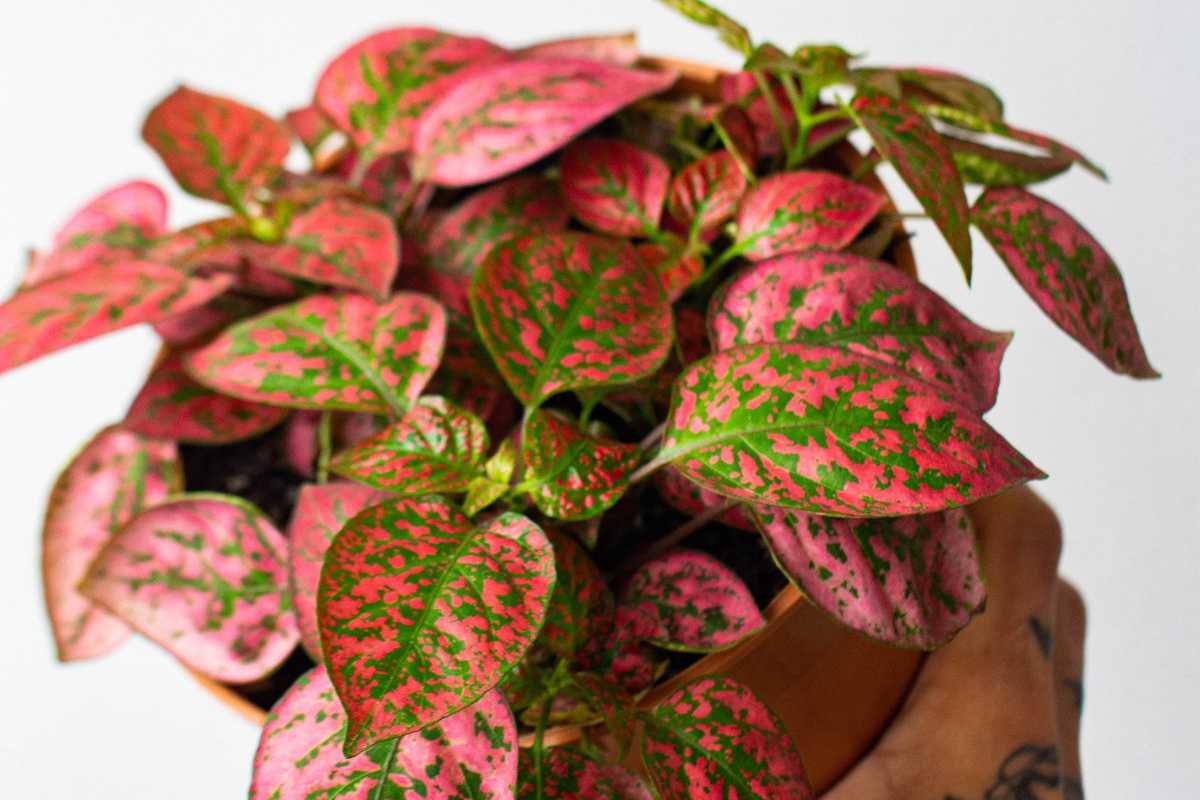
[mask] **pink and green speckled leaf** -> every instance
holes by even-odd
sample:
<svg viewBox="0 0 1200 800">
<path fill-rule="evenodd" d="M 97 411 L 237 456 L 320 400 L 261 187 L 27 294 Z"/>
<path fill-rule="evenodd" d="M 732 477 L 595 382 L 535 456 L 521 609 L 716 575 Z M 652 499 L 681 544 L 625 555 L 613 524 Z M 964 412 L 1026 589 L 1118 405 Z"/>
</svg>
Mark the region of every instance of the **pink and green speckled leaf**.
<svg viewBox="0 0 1200 800">
<path fill-rule="evenodd" d="M 748 186 L 746 177 L 739 168 L 734 157 L 727 150 L 719 150 L 689 163 L 672 178 L 668 198 L 668 210 L 674 219 L 701 235 L 713 231 L 733 216 Z"/>
<path fill-rule="evenodd" d="M 667 465 L 655 473 L 655 485 L 663 501 L 680 512 L 694 517 L 726 502 L 728 498 L 694 483 L 684 476 L 673 465 Z M 717 522 L 743 531 L 752 532 L 757 530 L 753 519 L 743 505 L 739 504 L 724 512 L 716 518 Z"/>
<path fill-rule="evenodd" d="M 693 282 L 698 279 L 703 272 L 704 264 L 699 256 L 692 252 L 682 243 L 668 245 L 647 241 L 637 243 L 635 248 L 644 268 L 651 270 L 657 277 L 669 302 L 673 303 L 680 298 Z"/>
<path fill-rule="evenodd" d="M 517 55 L 521 57 L 550 58 L 574 58 L 598 61 L 621 66 L 633 66 L 639 57 L 636 33 L 632 31 L 618 34 L 604 34 L 551 40 L 530 45 L 518 51 Z"/>
<path fill-rule="evenodd" d="M 671 344 L 671 311 L 657 277 L 643 267 L 630 243 L 592 235 L 565 232 L 512 238 L 494 249 L 472 281 L 470 300 L 479 334 L 505 380 L 523 405 L 536 406 L 555 392 L 629 383 L 653 373 L 668 356 Z"/>
<path fill-rule="evenodd" d="M 142 127 L 142 137 L 157 153 L 180 186 L 191 194 L 228 204 L 244 212 L 251 193 L 270 184 L 281 173 L 290 145 L 288 130 L 277 121 L 259 111 L 230 99 L 179 87 L 153 108 Z"/>
<path fill-rule="evenodd" d="M 191 352 L 184 364 L 195 379 L 217 391 L 251 401 L 296 408 L 360 411 L 401 416 L 415 401 L 439 364 L 445 336 L 445 313 L 439 303 L 424 295 L 402 292 L 380 305 L 361 295 L 316 295 L 236 324 L 201 349 Z"/>
<path fill-rule="evenodd" d="M 541 529 L 523 516 L 508 512 L 476 527 L 446 499 L 433 496 L 417 499 L 401 498 L 368 508 L 348 522 L 329 549 L 320 581 L 318 607 L 322 649 L 332 679 L 350 720 L 344 751 L 351 756 L 382 740 L 411 733 L 469 705 L 502 680 L 531 646 L 542 624 L 555 579 L 553 549 Z"/>
<path fill-rule="evenodd" d="M 476 702 L 417 733 L 377 744 L 350 758 L 342 753 L 347 719 L 325 669 L 318 666 L 301 677 L 274 706 L 265 723 L 255 756 L 249 800 L 313 800 L 337 798 L 348 800 L 512 800 L 517 777 L 517 733 L 513 715 L 498 692 L 487 692 Z"/>
<path fill-rule="evenodd" d="M 643 643 L 656 631 L 655 620 L 636 610 L 618 605 L 613 614 L 612 624 L 602 634 L 595 637 L 579 652 L 578 663 L 582 667 L 604 675 L 605 679 L 627 694 L 638 695 L 651 687 L 662 671 L 653 650 Z"/>
<path fill-rule="evenodd" d="M 723 350 L 689 367 L 676 381 L 661 450 L 650 465 L 672 463 L 688 478 L 708 489 L 736 499 L 840 516 L 865 517 L 926 513 L 967 504 L 1044 475 L 970 409 L 953 401 L 933 386 L 877 360 L 832 349 L 794 343 L 760 343 Z"/>
<path fill-rule="evenodd" d="M 576 141 L 566 148 L 560 161 L 562 193 L 568 207 L 576 219 L 595 231 L 616 236 L 631 237 L 652 235 L 658 230 L 670 176 L 670 169 L 660 157 L 633 144 L 619 139 L 588 138 Z"/>
<path fill-rule="evenodd" d="M 629 477 L 639 464 L 640 452 L 637 446 L 589 435 L 570 422 L 552 413 L 537 410 L 526 420 L 523 439 L 524 483 L 529 485 L 530 497 L 541 512 L 556 519 L 573 520 L 587 519 L 602 513 L 616 503 L 627 489 Z"/>
<path fill-rule="evenodd" d="M 972 140 L 943 133 L 942 138 L 952 155 L 961 176 L 966 183 L 987 186 L 1022 186 L 1047 180 L 1067 170 L 1074 162 L 1068 157 L 1060 154 L 1044 155 L 1033 154 L 997 148 Z"/>
<path fill-rule="evenodd" d="M 891 68 L 886 71 L 896 75 L 900 82 L 905 98 L 915 93 L 918 100 L 928 98 L 977 115 L 990 121 L 1000 122 L 1004 112 L 1002 100 L 991 88 L 969 77 L 937 68 L 921 67 L 902 68 Z"/>
<path fill-rule="evenodd" d="M 288 528 L 287 537 L 290 549 L 289 568 L 289 586 L 295 610 L 302 645 L 316 663 L 322 663 L 317 610 L 317 597 L 321 569 L 330 545 L 347 521 L 368 507 L 387 499 L 387 493 L 347 481 L 321 484 L 307 484 L 301 487 Z"/>
<path fill-rule="evenodd" d="M 924 515 L 858 520 L 811 515 L 792 510 L 758 506 L 754 512 L 778 565 L 811 601 L 844 624 L 875 639 L 899 646 L 933 649 L 950 640 L 983 606 L 986 594 L 971 523 L 965 511 L 956 509 Z"/>
<path fill-rule="evenodd" d="M 146 510 L 126 524 L 100 552 L 80 586 L 81 592 L 172 653 L 190 668 L 221 682 L 248 683 L 266 676 L 282 663 L 298 643 L 299 635 L 287 588 L 287 542 L 262 513 L 238 497 L 192 493 Z"/>
<path fill-rule="evenodd" d="M 541 794 L 539 796 L 531 755 L 527 752 L 521 752 L 520 777 L 516 796 L 518 800 L 654 800 L 650 789 L 640 777 L 619 765 L 596 759 L 573 747 L 559 746 L 546 749 L 543 754 Z"/>
<path fill-rule="evenodd" d="M 736 217 L 737 251 L 751 260 L 761 260 L 778 254 L 819 248 L 837 250 L 850 244 L 883 207 L 885 200 L 883 196 L 863 186 L 831 173 L 816 171 L 796 171 L 773 175 L 758 182 L 743 198 Z"/>
<path fill-rule="evenodd" d="M 20 291 L 0 306 L 0 373 L 77 343 L 139 323 L 160 321 L 206 302 L 228 288 L 234 279 L 230 275 L 189 276 L 170 267 L 145 261 L 123 261 L 113 264 L 99 264 L 51 279 Z"/>
<path fill-rule="evenodd" d="M 257 265 L 275 272 L 321 284 L 347 288 L 367 294 L 381 302 L 387 298 L 399 265 L 399 240 L 392 220 L 381 212 L 341 198 L 323 201 L 292 218 L 281 242 L 275 244 L 247 243 L 244 248 Z"/>
<path fill-rule="evenodd" d="M 984 191 L 972 210 L 972 219 L 1023 288 L 1051 320 L 1116 373 L 1139 378 L 1159 378 L 1159 373 L 1150 365 L 1134 321 L 1124 283 L 1116 264 L 1100 243 L 1073 217 L 1048 201 L 1019 188 L 994 188 Z"/>
<path fill-rule="evenodd" d="M 972 259 L 968 207 L 961 177 L 949 149 L 930 123 L 906 102 L 877 91 L 859 91 L 851 106 L 857 122 L 867 131 L 879 153 L 891 163 L 946 239 L 959 262 L 968 281 L 971 277 Z"/>
<path fill-rule="evenodd" d="M 569 660 L 598 631 L 611 624 L 614 602 L 603 576 L 585 549 L 570 535 L 548 528 L 546 533 L 554 549 L 556 570 L 556 585 L 550 601 L 540 639 L 554 654 Z"/>
<path fill-rule="evenodd" d="M 142 435 L 196 444 L 222 444 L 249 438 L 272 428 L 282 422 L 288 413 L 286 409 L 251 402 L 217 393 L 195 382 L 183 368 L 183 354 L 177 350 L 167 354 L 153 370 L 131 405 L 122 424 L 127 429 Z"/>
<path fill-rule="evenodd" d="M 687 800 L 703 797 L 755 800 L 778 797 L 793 800 L 808 800 L 815 797 L 808 782 L 802 759 L 793 739 L 776 714 L 747 686 L 725 677 L 705 677 L 692 682 L 677 690 L 646 715 L 642 752 L 644 763 L 661 800 Z"/>
<path fill-rule="evenodd" d="M 465 492 L 473 479 L 483 475 L 483 464 L 489 448 L 488 434 L 484 423 L 476 416 L 441 397 L 427 396 L 420 399 L 404 417 L 376 435 L 338 454 L 330 464 L 333 471 L 344 477 L 382 489 L 408 496 L 425 494 Z"/>
<path fill-rule="evenodd" d="M 445 93 L 471 68 L 507 58 L 504 49 L 481 38 L 456 36 L 429 28 L 407 27 L 381 31 L 352 44 L 330 63 L 319 78 L 315 94 L 316 104 L 359 148 L 377 156 L 409 150 L 418 120 L 430 103 Z"/>
<path fill-rule="evenodd" d="M 288 127 L 312 158 L 318 170 L 323 166 L 317 161 L 327 140 L 336 131 L 336 127 L 317 105 L 313 104 L 293 109 L 285 113 L 284 119 Z"/>
<path fill-rule="evenodd" d="M 650 619 L 653 624 L 646 639 L 653 644 L 669 649 L 696 652 L 709 652 L 729 648 L 763 628 L 766 623 L 749 590 L 735 572 L 708 554 L 679 547 L 643 565 L 630 577 L 621 594 L 620 605 Z"/>
<path fill-rule="evenodd" d="M 464 77 L 423 112 L 413 136 L 414 174 L 443 187 L 482 183 L 513 172 L 557 149 L 583 131 L 631 103 L 667 89 L 676 79 L 673 73 L 636 70 L 594 61 L 564 58 L 533 58 L 493 65 Z"/>
<path fill-rule="evenodd" d="M 182 477 L 177 450 L 172 442 L 145 438 L 114 425 L 98 433 L 59 475 L 50 496 L 44 521 L 42 563 L 44 595 L 60 662 L 92 658 L 106 654 L 125 641 L 130 632 L 126 624 L 78 592 L 77 585 L 100 550 L 131 518 L 181 489 Z"/>
<path fill-rule="evenodd" d="M 972 323 L 938 295 L 889 264 L 847 254 L 819 253 L 780 256 L 742 270 L 713 297 L 709 307 L 709 336 L 716 350 L 763 341 L 799 342 L 827 346 L 881 360 L 946 391 L 963 404 L 981 413 L 994 405 L 1000 377 L 1000 362 L 1012 334 L 989 331 Z"/>
</svg>

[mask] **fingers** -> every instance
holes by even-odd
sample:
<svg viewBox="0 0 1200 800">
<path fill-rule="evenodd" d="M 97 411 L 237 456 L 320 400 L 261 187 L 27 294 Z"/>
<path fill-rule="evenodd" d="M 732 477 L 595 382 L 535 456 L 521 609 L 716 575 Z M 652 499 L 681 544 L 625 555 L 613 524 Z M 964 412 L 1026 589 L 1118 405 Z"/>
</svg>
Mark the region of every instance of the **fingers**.
<svg viewBox="0 0 1200 800">
<path fill-rule="evenodd" d="M 1056 695 L 1056 706 L 1064 800 L 1079 800 L 1083 798 L 1079 749 L 1080 724 L 1083 705 L 1083 669 L 1086 628 L 1086 613 L 1083 600 L 1078 591 L 1069 583 L 1059 580 L 1056 589 L 1055 642 L 1053 653 L 1053 677 Z"/>
</svg>

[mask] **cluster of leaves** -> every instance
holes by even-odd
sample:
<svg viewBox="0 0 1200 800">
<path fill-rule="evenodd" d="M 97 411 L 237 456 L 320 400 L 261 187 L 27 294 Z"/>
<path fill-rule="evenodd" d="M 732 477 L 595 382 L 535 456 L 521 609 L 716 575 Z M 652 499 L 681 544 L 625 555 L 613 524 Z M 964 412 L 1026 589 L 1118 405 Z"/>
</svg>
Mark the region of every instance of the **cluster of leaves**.
<svg viewBox="0 0 1200 800">
<path fill-rule="evenodd" d="M 153 323 L 166 349 L 122 422 L 101 432 L 67 467 L 54 490 L 45 525 L 45 591 L 61 658 L 78 660 L 107 652 L 137 629 L 193 669 L 230 684 L 264 679 L 300 644 L 318 665 L 283 696 L 265 725 L 251 796 L 650 797 L 647 784 L 618 764 L 636 739 L 658 796 L 808 797 L 811 791 L 784 725 L 748 687 L 711 675 L 685 684 L 647 711 L 637 701 L 662 675 L 665 651 L 710 652 L 735 646 L 766 623 L 743 579 L 718 559 L 647 530 L 621 569 L 601 571 L 593 557 L 602 515 L 620 501 L 647 502 L 654 493 L 694 520 L 760 532 L 780 568 L 812 602 L 862 634 L 901 646 L 935 648 L 963 628 L 985 600 L 972 530 L 962 506 L 1042 474 L 981 418 L 994 402 L 1008 334 L 981 329 L 890 260 L 904 238 L 903 220 L 869 176 L 884 161 L 908 184 L 970 279 L 972 224 L 979 229 L 1032 299 L 1112 371 L 1151 378 L 1116 265 L 1068 214 L 1024 188 L 1088 160 L 1062 143 L 1008 125 L 995 93 L 965 76 L 921 68 L 862 67 L 840 47 L 755 45 L 743 27 L 699 0 L 671 0 L 739 50 L 746 64 L 703 93 L 674 86 L 675 73 L 642 68 L 631 36 L 566 39 L 517 50 L 425 28 L 390 29 L 353 44 L 324 70 L 312 105 L 288 113 L 286 125 L 232 100 L 181 87 L 152 109 L 142 133 L 186 192 L 227 205 L 224 217 L 170 232 L 163 193 L 142 181 L 122 185 L 89 202 L 30 263 L 21 287 L 0 309 L 0 370 L 133 323 Z M 317 465 L 285 532 L 238 497 L 183 493 L 177 442 L 218 445 L 284 424 L 299 468 Z M 585 731 L 573 747 L 543 747 L 546 726 L 571 722 Z M 285 169 L 293 134 L 312 155 L 311 172 Z M 874 145 L 867 158 L 851 158 L 847 135 L 861 128 Z"/>
</svg>

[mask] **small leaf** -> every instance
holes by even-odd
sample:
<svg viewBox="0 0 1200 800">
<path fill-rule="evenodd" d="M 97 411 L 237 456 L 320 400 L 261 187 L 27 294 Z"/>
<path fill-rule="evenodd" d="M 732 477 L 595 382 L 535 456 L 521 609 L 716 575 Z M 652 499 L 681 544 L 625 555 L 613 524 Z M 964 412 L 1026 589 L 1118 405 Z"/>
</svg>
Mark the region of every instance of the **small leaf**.
<svg viewBox="0 0 1200 800">
<path fill-rule="evenodd" d="M 905 102 L 876 91 L 866 90 L 859 93 L 851 105 L 858 122 L 869 134 L 876 148 L 893 166 L 940 230 L 957 258 L 969 283 L 972 267 L 968 209 L 962 181 L 952 156 L 941 138 L 926 119 Z"/>
<path fill-rule="evenodd" d="M 754 512 L 777 563 L 809 600 L 846 625 L 869 636 L 894 645 L 932 649 L 946 643 L 981 610 L 986 596 L 973 531 L 966 512 L 956 509 L 926 515 L 860 520 L 841 519 L 761 506 Z"/>
<path fill-rule="evenodd" d="M 329 547 L 347 521 L 371 505 L 386 501 L 388 494 L 368 487 L 348 482 L 308 484 L 301 486 L 287 532 L 290 549 L 289 568 L 289 586 L 295 609 L 301 642 L 315 662 L 322 663 L 317 611 L 317 598 L 320 573 Z"/>
<path fill-rule="evenodd" d="M 934 387 L 873 359 L 803 344 L 763 343 L 723 350 L 689 367 L 676 382 L 663 443 L 654 463 L 672 462 L 683 474 L 701 486 L 736 499 L 842 516 L 889 516 L 928 512 L 965 505 L 1020 483 L 1044 475 L 972 411 L 946 398 Z"/>
<path fill-rule="evenodd" d="M 665 4 L 694 21 L 716 31 L 720 40 L 744 57 L 748 57 L 753 53 L 754 48 L 750 35 L 744 26 L 713 6 L 701 0 L 662 0 Z"/>
<path fill-rule="evenodd" d="M 700 796 L 754 800 L 771 797 L 807 800 L 814 797 L 796 743 L 777 715 L 746 686 L 724 677 L 706 677 L 691 682 L 670 695 L 647 715 L 642 750 L 644 762 L 661 800 L 689 800 Z"/>
<path fill-rule="evenodd" d="M 978 115 L 986 120 L 998 122 L 1003 118 L 1003 103 L 996 93 L 989 87 L 963 75 L 929 67 L 895 68 L 902 83 L 911 88 L 922 90 L 937 99 L 950 105 Z"/>
<path fill-rule="evenodd" d="M 465 492 L 473 479 L 481 476 L 489 445 L 487 430 L 479 418 L 440 397 L 425 396 L 404 417 L 378 434 L 339 454 L 332 461 L 331 468 L 340 475 L 378 488 L 408 496 L 425 494 Z"/>
<path fill-rule="evenodd" d="M 528 236 L 506 241 L 493 250 L 472 282 L 470 301 L 480 336 L 512 392 L 527 406 L 536 406 L 555 393 L 582 388 L 629 383 L 654 372 L 669 354 L 671 339 L 671 312 L 657 279 L 642 267 L 629 243 L 588 234 L 562 233 Z"/>
<path fill-rule="evenodd" d="M 300 638 L 287 591 L 287 543 L 266 517 L 251 505 L 233 496 L 196 494 L 182 496 L 141 513 L 119 531 L 99 554 L 79 587 L 83 594 L 107 608 L 197 672 L 224 683 L 248 683 L 270 674 L 292 651 Z"/>
<path fill-rule="evenodd" d="M 988 186 L 1017 186 L 1044 181 L 1067 170 L 1073 164 L 1070 158 L 1060 155 L 1036 155 L 996 148 L 968 139 L 942 134 L 942 138 L 952 154 L 960 174 L 966 183 Z"/>
<path fill-rule="evenodd" d="M 625 492 L 630 474 L 638 467 L 640 452 L 637 446 L 591 436 L 552 413 L 538 410 L 529 417 L 525 425 L 523 456 L 526 471 L 524 482 L 535 484 L 529 490 L 531 499 L 544 514 L 557 519 L 580 520 L 596 516 L 614 505 Z"/>
<path fill-rule="evenodd" d="M 957 401 L 981 413 L 994 405 L 1000 378 L 1000 362 L 1012 334 L 993 332 L 977 326 L 932 291 L 889 264 L 846 254 L 815 253 L 777 257 L 742 270 L 714 296 L 710 303 L 709 332 L 715 349 L 766 341 L 803 342 L 872 357 L 929 382 L 952 394 Z"/>
<path fill-rule="evenodd" d="M 438 303 L 424 295 L 401 292 L 382 305 L 358 295 L 315 295 L 234 325 L 205 347 L 191 353 L 184 364 L 195 379 L 217 391 L 248 400 L 289 407 L 402 414 L 415 402 L 440 360 L 445 334 L 445 313 Z"/>
<path fill-rule="evenodd" d="M 636 244 L 636 252 L 644 267 L 656 275 L 669 302 L 673 303 L 678 300 L 692 283 L 699 278 L 703 271 L 703 262 L 698 256 L 690 253 L 684 244 L 670 246 L 646 241 Z"/>
<path fill-rule="evenodd" d="M 604 62 L 620 66 L 633 66 L 639 57 L 636 32 L 631 31 L 620 34 L 606 34 L 551 40 L 530 45 L 517 52 L 520 57 L 546 58 L 573 58 Z"/>
<path fill-rule="evenodd" d="M 285 127 L 261 112 L 230 99 L 179 87 L 156 106 L 145 120 L 141 136 L 157 153 L 180 186 L 191 194 L 225 203 L 243 212 L 252 192 L 268 185 L 282 170 L 290 145 L 290 138 Z"/>
<path fill-rule="evenodd" d="M 348 522 L 329 549 L 321 576 L 318 607 L 322 647 L 331 677 L 350 719 L 344 751 L 351 756 L 380 741 L 413 732 L 471 704 L 505 677 L 533 642 L 542 623 L 555 578 L 552 548 L 542 531 L 525 517 L 508 512 L 475 529 L 464 515 L 444 499 L 434 496 L 418 499 L 402 498 L 369 508 Z"/>
<path fill-rule="evenodd" d="M 618 606 L 615 610 L 611 627 L 603 635 L 593 638 L 581 652 L 578 660 L 583 667 L 600 673 L 626 693 L 636 696 L 650 688 L 661 673 L 653 652 L 642 642 L 654 633 L 655 625 L 653 620 L 633 609 Z"/>
<path fill-rule="evenodd" d="M 583 131 L 632 102 L 667 89 L 676 80 L 673 73 L 641 71 L 586 60 L 558 58 L 534 58 L 494 65 L 477 71 L 458 82 L 423 112 L 413 138 L 414 174 L 441 186 L 460 186 L 485 182 L 515 171 L 552 152 Z"/>
<path fill-rule="evenodd" d="M 727 501 L 722 495 L 704 488 L 689 480 L 673 466 L 667 465 L 655 473 L 655 485 L 662 500 L 678 511 L 692 517 L 698 516 L 708 510 Z M 755 523 L 743 505 L 739 504 L 728 510 L 716 518 L 717 522 L 743 531 L 752 532 L 757 530 Z"/>
<path fill-rule="evenodd" d="M 782 253 L 820 248 L 838 250 L 852 242 L 884 205 L 884 198 L 872 190 L 831 173 L 815 171 L 798 171 L 773 175 L 758 182 L 743 198 L 736 220 L 738 251 L 751 260 L 760 260 Z"/>
<path fill-rule="evenodd" d="M 584 548 L 570 536 L 548 528 L 546 533 L 554 549 L 556 570 L 556 585 L 550 601 L 541 635 L 542 642 L 555 654 L 564 659 L 572 660 L 577 651 L 597 633 L 611 623 L 614 601 L 603 576 Z"/>
<path fill-rule="evenodd" d="M 530 756 L 526 751 L 521 754 L 521 774 L 516 796 L 520 800 L 653 800 L 653 796 L 641 778 L 618 764 L 602 761 L 589 756 L 574 747 L 558 746 L 545 749 L 542 758 L 543 775 L 540 797 L 538 794 Z"/>
<path fill-rule="evenodd" d="M 232 275 L 219 275 L 190 277 L 175 269 L 152 262 L 124 261 L 114 264 L 98 264 L 41 283 L 19 292 L 0 306 L 0 373 L 27 362 L 77 343 L 139 323 L 159 321 L 206 302 L 226 289 L 233 281 Z"/>
<path fill-rule="evenodd" d="M 92 658 L 108 653 L 125 641 L 129 634 L 129 627 L 78 592 L 77 586 L 95 556 L 118 530 L 145 508 L 157 504 L 181 488 L 182 478 L 177 451 L 172 442 L 149 440 L 114 425 L 98 433 L 59 475 L 49 499 L 44 522 L 42 566 L 45 598 L 59 660 L 64 662 Z"/>
<path fill-rule="evenodd" d="M 315 94 L 317 106 L 341 129 L 347 133 L 358 148 L 377 156 L 409 149 L 418 119 L 432 101 L 446 93 L 462 76 L 465 69 L 505 59 L 504 49 L 481 38 L 455 36 L 430 28 L 410 27 L 381 31 L 352 44 L 330 63 L 319 78 Z"/>
<path fill-rule="evenodd" d="M 316 164 L 323 145 L 336 129 L 331 120 L 315 104 L 293 109 L 285 113 L 285 119 L 287 126 L 300 142 L 313 160 L 318 171 L 323 165 Z"/>
<path fill-rule="evenodd" d="M 512 800 L 518 761 L 517 733 L 513 715 L 498 692 L 487 692 L 475 703 L 443 719 L 422 732 L 377 744 L 353 758 L 343 756 L 346 717 L 324 669 L 318 666 L 301 677 L 274 706 L 266 721 L 255 756 L 249 800 L 313 800 L 320 798 L 418 800 Z"/>
<path fill-rule="evenodd" d="M 766 623 L 749 590 L 736 573 L 711 556 L 699 551 L 678 548 L 641 566 L 630 578 L 621 595 L 621 605 L 653 620 L 653 627 L 647 639 L 653 644 L 670 649 L 697 652 L 709 652 L 729 648 L 763 628 Z"/>
<path fill-rule="evenodd" d="M 670 175 L 669 167 L 660 157 L 625 141 L 617 139 L 588 138 L 573 142 L 563 153 L 560 164 L 563 196 L 570 211 L 580 222 L 598 232 L 624 237 L 653 235 L 658 229 Z"/>
<path fill-rule="evenodd" d="M 973 220 L 1025 291 L 1054 322 L 1114 372 L 1138 378 L 1156 378 L 1160 375 L 1150 364 L 1139 336 L 1119 269 L 1100 243 L 1069 214 L 1046 200 L 1018 188 L 995 188 L 986 190 L 973 207 Z"/>
<path fill-rule="evenodd" d="M 501 498 L 509 489 L 509 483 L 499 483 L 485 477 L 478 477 L 471 480 L 467 487 L 466 494 L 463 500 L 462 507 L 463 512 L 469 517 L 473 517 Z"/>
<path fill-rule="evenodd" d="M 247 254 L 260 266 L 279 273 L 326 285 L 350 288 L 370 295 L 381 302 L 387 298 L 399 264 L 399 242 L 392 220 L 382 212 L 342 199 L 324 200 L 294 217 L 289 224 L 282 241 L 277 244 L 248 243 L 245 247 Z"/>
<path fill-rule="evenodd" d="M 740 170 L 734 157 L 727 150 L 719 150 L 689 163 L 671 181 L 668 202 L 668 210 L 673 218 L 702 234 L 713 231 L 733 216 L 748 185 L 746 177 Z"/>
</svg>

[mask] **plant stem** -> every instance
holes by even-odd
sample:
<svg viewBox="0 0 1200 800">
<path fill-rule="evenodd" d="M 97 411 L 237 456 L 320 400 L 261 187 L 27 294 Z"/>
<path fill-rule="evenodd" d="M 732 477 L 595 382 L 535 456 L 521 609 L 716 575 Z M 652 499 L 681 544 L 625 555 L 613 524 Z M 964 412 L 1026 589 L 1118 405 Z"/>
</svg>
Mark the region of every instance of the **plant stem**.
<svg viewBox="0 0 1200 800">
<path fill-rule="evenodd" d="M 318 455 L 316 477 L 318 483 L 322 484 L 328 481 L 329 470 L 332 448 L 332 412 L 328 410 L 323 410 L 320 415 L 317 432 L 318 448 Z"/>
<path fill-rule="evenodd" d="M 725 148 L 730 153 L 739 169 L 747 181 L 747 183 L 752 185 L 755 181 L 755 176 L 752 170 L 726 130 L 718 118 L 714 118 L 713 123 L 714 129 Z"/>
<path fill-rule="evenodd" d="M 626 561 L 621 564 L 617 571 L 621 575 L 626 575 L 686 540 L 690 535 L 738 505 L 738 501 L 730 499 L 704 510 L 703 512 L 677 527 L 661 538 L 636 552 Z"/>
<path fill-rule="evenodd" d="M 664 421 L 652 430 L 638 445 L 639 449 L 644 452 L 648 450 L 656 444 L 663 436 L 667 423 Z"/>
<path fill-rule="evenodd" d="M 656 456 L 655 458 L 643 465 L 630 476 L 629 484 L 633 485 L 643 480 L 658 469 L 666 465 L 667 460 L 662 460 Z"/>
<path fill-rule="evenodd" d="M 360 188 L 365 177 L 375 159 L 372 146 L 368 145 L 358 152 L 354 166 L 348 178 L 348 183 L 355 188 Z"/>
</svg>

